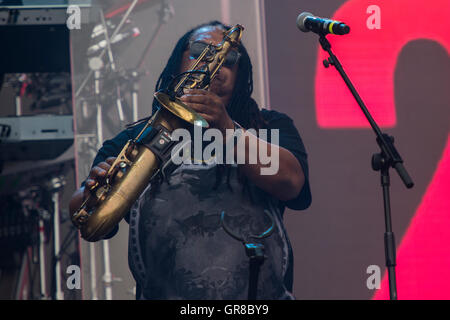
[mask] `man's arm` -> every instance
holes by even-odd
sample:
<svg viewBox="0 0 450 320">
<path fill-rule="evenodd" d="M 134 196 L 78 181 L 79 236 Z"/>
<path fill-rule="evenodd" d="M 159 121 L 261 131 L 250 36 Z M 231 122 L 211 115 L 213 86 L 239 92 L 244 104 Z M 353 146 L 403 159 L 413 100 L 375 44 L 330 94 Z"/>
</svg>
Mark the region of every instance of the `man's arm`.
<svg viewBox="0 0 450 320">
<path fill-rule="evenodd" d="M 305 182 L 305 176 L 298 160 L 291 152 L 286 149 L 267 142 L 244 130 L 245 134 L 240 138 L 245 138 L 247 143 L 245 145 L 245 164 L 240 165 L 245 175 L 256 185 L 272 195 L 282 201 L 287 201 L 295 198 L 300 192 Z M 234 129 L 234 124 L 227 111 L 224 103 L 221 98 L 214 93 L 210 91 L 198 89 L 192 89 L 180 99 L 186 103 L 205 119 L 212 127 L 221 130 L 225 137 L 226 129 Z M 278 166 L 279 170 L 273 175 L 261 175 L 261 169 L 268 167 L 258 158 L 257 164 L 248 164 L 249 155 L 258 155 L 257 147 L 265 147 L 269 156 L 278 151 L 279 157 L 274 161 L 278 161 Z"/>
<path fill-rule="evenodd" d="M 267 142 L 259 138 L 250 132 L 244 130 L 242 135 L 238 140 L 245 139 L 245 160 L 244 164 L 239 164 L 239 166 L 248 179 L 260 188 L 282 201 L 287 201 L 293 199 L 298 196 L 305 182 L 305 176 L 301 166 L 298 160 L 291 152 L 286 149 Z M 271 162 L 267 164 L 263 164 L 259 156 L 259 149 L 267 150 L 267 155 Z M 274 166 L 279 169 L 273 174 L 262 174 L 262 169 Z M 257 164 L 249 164 L 249 160 L 251 156 L 256 156 Z M 238 141 L 235 146 L 235 156 L 242 150 L 237 150 L 241 141 Z"/>
</svg>

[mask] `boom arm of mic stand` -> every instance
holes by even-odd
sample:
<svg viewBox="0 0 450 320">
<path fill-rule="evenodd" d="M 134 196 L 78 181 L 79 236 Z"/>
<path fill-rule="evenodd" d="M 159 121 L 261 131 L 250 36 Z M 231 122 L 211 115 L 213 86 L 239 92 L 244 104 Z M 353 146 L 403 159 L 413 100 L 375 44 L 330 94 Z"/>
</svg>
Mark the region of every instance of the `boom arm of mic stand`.
<svg viewBox="0 0 450 320">
<path fill-rule="evenodd" d="M 393 138 L 387 135 L 382 133 L 379 127 L 371 115 L 355 88 L 348 77 L 338 59 L 331 50 L 331 45 L 325 35 L 320 35 L 319 41 L 323 49 L 331 56 L 323 62 L 326 68 L 330 64 L 334 66 L 341 76 L 357 102 L 376 135 L 377 142 L 381 149 L 387 159 L 386 160 L 390 166 L 394 168 L 407 188 L 412 188 L 414 184 L 403 164 L 403 160 L 393 144 Z"/>
</svg>

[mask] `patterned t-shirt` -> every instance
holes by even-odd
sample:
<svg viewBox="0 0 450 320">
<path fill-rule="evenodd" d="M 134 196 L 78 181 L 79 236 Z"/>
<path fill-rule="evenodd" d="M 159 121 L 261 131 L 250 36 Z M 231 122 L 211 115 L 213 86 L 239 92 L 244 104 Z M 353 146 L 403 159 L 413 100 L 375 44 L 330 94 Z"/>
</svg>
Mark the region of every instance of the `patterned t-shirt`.
<svg viewBox="0 0 450 320">
<path fill-rule="evenodd" d="M 257 299 L 292 299 L 293 265 L 292 249 L 283 222 L 283 213 L 286 206 L 295 210 L 303 210 L 310 206 L 311 198 L 306 151 L 300 136 L 291 119 L 286 114 L 262 109 L 262 115 L 267 124 L 267 129 L 279 129 L 279 145 L 288 150 L 297 158 L 305 174 L 305 183 L 299 195 L 290 201 L 282 202 L 262 190 L 240 175 L 237 165 L 219 165 L 212 159 L 204 164 L 180 165 L 167 180 L 156 186 L 149 185 L 136 202 L 126 219 L 130 224 L 129 243 L 129 261 L 130 269 L 137 283 L 137 299 L 247 299 L 249 284 L 249 259 L 243 242 L 263 245 L 265 259 L 260 268 L 257 283 Z M 105 142 L 94 161 L 94 165 L 111 156 L 117 156 L 126 142 L 140 133 L 143 124 L 123 131 L 116 137 Z M 269 229 L 273 230 L 267 237 L 257 238 Z"/>
</svg>

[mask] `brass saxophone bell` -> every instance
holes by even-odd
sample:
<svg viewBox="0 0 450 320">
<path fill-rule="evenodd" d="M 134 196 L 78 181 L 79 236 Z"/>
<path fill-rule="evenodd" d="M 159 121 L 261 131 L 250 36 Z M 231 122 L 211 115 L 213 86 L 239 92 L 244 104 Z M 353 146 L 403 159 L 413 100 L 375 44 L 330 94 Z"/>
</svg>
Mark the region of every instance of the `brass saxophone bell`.
<svg viewBox="0 0 450 320">
<path fill-rule="evenodd" d="M 154 96 L 160 104 L 176 116 L 193 125 L 202 127 L 203 128 L 208 128 L 209 126 L 206 120 L 191 108 L 185 104 L 177 97 L 172 100 L 169 94 L 167 94 L 161 91 L 159 91 L 154 94 Z"/>
</svg>

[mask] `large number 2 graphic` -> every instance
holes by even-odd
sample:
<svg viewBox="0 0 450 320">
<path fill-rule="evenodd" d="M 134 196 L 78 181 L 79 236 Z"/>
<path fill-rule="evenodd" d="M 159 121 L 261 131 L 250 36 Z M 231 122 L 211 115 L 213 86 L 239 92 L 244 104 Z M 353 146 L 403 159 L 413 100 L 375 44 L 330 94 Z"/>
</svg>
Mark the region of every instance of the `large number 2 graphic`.
<svg viewBox="0 0 450 320">
<path fill-rule="evenodd" d="M 348 0 L 335 14 L 333 19 L 344 21 L 351 26 L 351 33 L 343 38 L 329 36 L 329 39 L 337 55 L 342 62 L 346 71 L 380 127 L 395 127 L 397 122 L 395 109 L 394 90 L 394 75 L 396 63 L 401 50 L 409 41 L 420 39 L 429 39 L 437 42 L 450 53 L 450 20 L 447 16 L 450 12 L 450 1 L 446 0 L 425 1 L 421 0 Z M 450 210 L 450 199 L 448 195 L 450 176 L 450 139 L 447 135 L 447 142 L 436 170 L 418 208 L 398 248 L 397 264 L 398 299 L 450 299 Z M 324 129 L 349 128 L 368 128 L 368 123 L 336 70 L 323 68 L 322 61 L 327 57 L 321 48 L 319 51 L 315 84 L 316 109 L 318 125 Z M 385 274 L 380 290 L 374 295 L 374 299 L 389 299 L 387 279 Z"/>
</svg>

